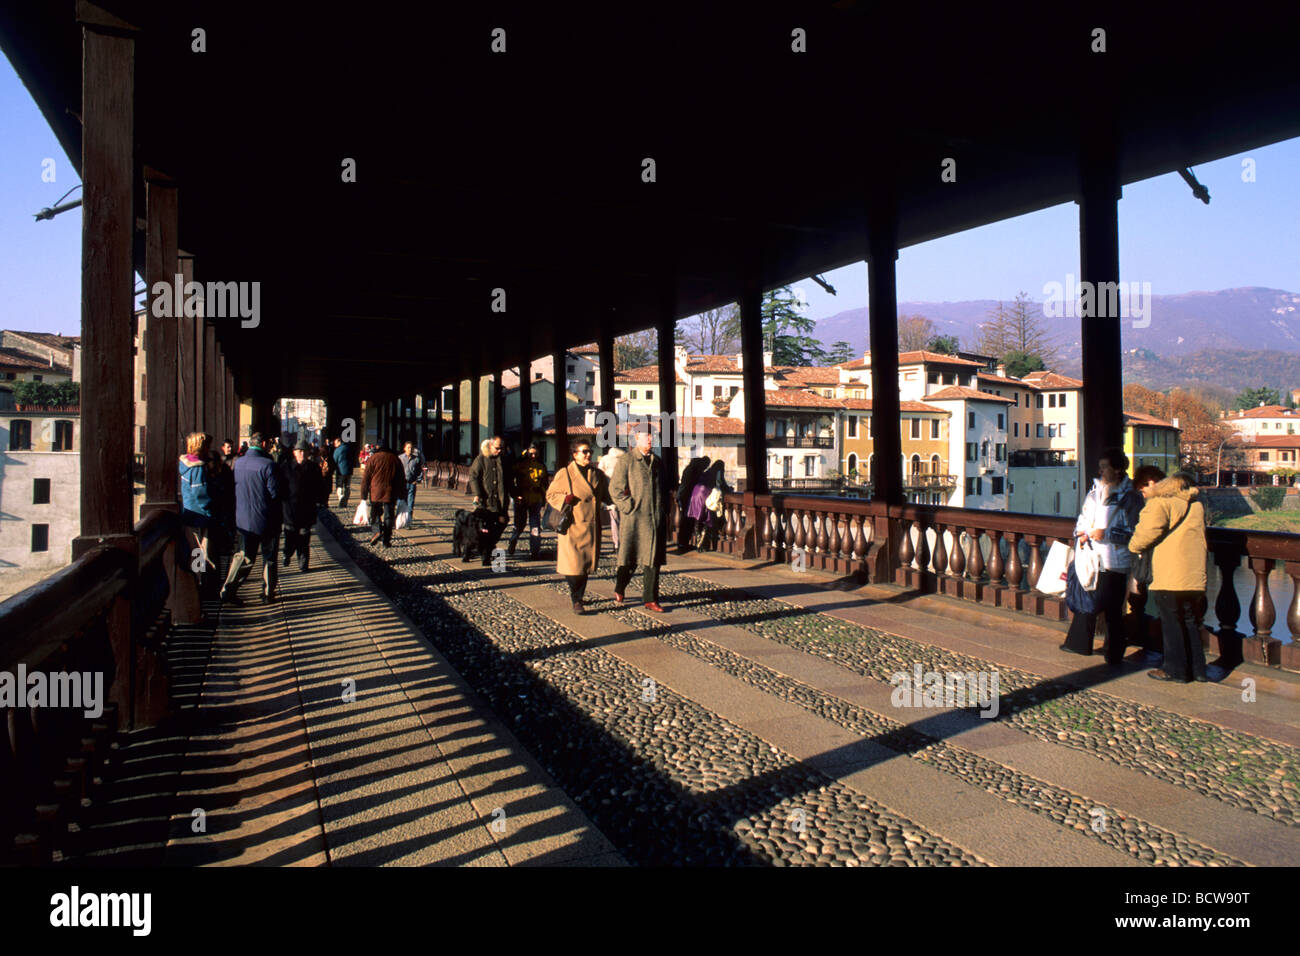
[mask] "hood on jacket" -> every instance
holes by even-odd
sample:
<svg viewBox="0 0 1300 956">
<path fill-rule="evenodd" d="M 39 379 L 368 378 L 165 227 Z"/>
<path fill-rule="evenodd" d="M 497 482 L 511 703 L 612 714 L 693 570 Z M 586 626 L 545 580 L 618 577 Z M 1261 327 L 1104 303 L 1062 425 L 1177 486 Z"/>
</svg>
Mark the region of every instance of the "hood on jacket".
<svg viewBox="0 0 1300 956">
<path fill-rule="evenodd" d="M 1112 494 L 1121 497 L 1127 492 L 1135 489 L 1129 476 L 1125 475 L 1121 482 L 1113 487 Z M 1099 492 L 1102 481 L 1099 477 L 1093 479 L 1091 492 Z"/>
<path fill-rule="evenodd" d="M 1172 476 L 1157 483 L 1150 493 L 1150 498 L 1178 498 L 1188 502 L 1199 495 L 1199 489 L 1195 486 L 1181 487 L 1182 482 Z"/>
<path fill-rule="evenodd" d="M 196 455 L 188 453 L 180 455 L 180 462 L 187 467 L 202 464 L 204 460 Z"/>
</svg>

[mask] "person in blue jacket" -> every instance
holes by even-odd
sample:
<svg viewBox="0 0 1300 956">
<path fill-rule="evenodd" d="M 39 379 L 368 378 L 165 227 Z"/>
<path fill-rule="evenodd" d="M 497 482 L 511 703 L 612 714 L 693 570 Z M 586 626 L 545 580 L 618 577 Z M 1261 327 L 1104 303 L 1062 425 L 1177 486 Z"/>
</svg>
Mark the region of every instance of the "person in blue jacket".
<svg viewBox="0 0 1300 956">
<path fill-rule="evenodd" d="M 187 452 L 179 458 L 178 465 L 182 504 L 181 521 L 186 530 L 191 550 L 199 548 L 202 552 L 204 570 L 215 565 L 209 557 L 210 533 L 216 522 L 216 509 L 215 493 L 218 483 L 211 458 L 211 435 L 195 432 L 188 435 L 186 441 Z M 204 572 L 198 572 L 201 584 Z"/>
<path fill-rule="evenodd" d="M 260 549 L 263 560 L 262 604 L 270 603 L 274 598 L 277 579 L 276 555 L 281 523 L 281 492 L 275 463 L 264 450 L 261 433 L 254 433 L 249 439 L 249 449 L 236 463 L 234 469 L 236 492 L 236 523 L 239 539 L 239 549 L 232 558 L 230 569 L 221 593 L 221 601 L 238 606 L 242 604 L 236 593 L 250 572 Z"/>
<path fill-rule="evenodd" d="M 343 493 L 338 505 L 343 509 L 347 509 L 350 486 L 350 476 L 352 469 L 349 446 L 339 438 L 335 438 L 335 447 L 333 453 L 333 458 L 335 465 L 335 487 L 342 489 Z"/>
</svg>

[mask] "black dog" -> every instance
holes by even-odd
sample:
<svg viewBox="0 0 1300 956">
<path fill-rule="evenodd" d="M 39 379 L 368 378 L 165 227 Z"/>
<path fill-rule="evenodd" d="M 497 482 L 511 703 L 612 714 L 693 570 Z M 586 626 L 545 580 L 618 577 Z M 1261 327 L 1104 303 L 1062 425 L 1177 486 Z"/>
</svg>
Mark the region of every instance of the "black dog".
<svg viewBox="0 0 1300 956">
<path fill-rule="evenodd" d="M 453 537 L 453 555 L 461 555 L 463 563 L 467 563 L 472 559 L 474 550 L 480 559 L 486 555 L 488 542 L 492 541 L 496 520 L 492 514 L 484 509 L 477 509 L 473 512 L 459 508 L 454 514 Z"/>
</svg>

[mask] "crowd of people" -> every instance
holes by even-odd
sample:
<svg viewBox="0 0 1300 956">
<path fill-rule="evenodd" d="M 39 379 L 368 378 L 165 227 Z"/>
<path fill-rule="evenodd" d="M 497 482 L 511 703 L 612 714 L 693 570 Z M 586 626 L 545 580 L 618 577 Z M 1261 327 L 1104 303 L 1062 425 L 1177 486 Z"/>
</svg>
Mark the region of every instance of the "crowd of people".
<svg viewBox="0 0 1300 956">
<path fill-rule="evenodd" d="M 1092 654 L 1097 619 L 1105 620 L 1106 634 L 1103 652 L 1108 667 L 1119 668 L 1129 645 L 1144 647 L 1148 662 L 1162 665 L 1147 672 L 1154 680 L 1184 682 L 1216 680 L 1223 676 L 1220 669 L 1207 664 L 1200 632 L 1206 609 L 1207 553 L 1205 508 L 1192 476 L 1182 472 L 1169 476 L 1151 464 L 1138 468 L 1131 479 L 1127 474 L 1129 459 L 1120 448 L 1109 448 L 1098 461 L 1099 474 L 1088 492 L 1075 526 L 1076 549 L 1090 548 L 1096 551 L 1100 566 L 1092 593 L 1093 610 L 1075 610 L 1062 651 L 1084 655 Z M 1149 640 L 1150 619 L 1144 610 L 1153 601 L 1160 623 L 1161 642 L 1157 646 Z M 1150 582 L 1131 572 L 1138 554 L 1149 558 Z"/>
</svg>

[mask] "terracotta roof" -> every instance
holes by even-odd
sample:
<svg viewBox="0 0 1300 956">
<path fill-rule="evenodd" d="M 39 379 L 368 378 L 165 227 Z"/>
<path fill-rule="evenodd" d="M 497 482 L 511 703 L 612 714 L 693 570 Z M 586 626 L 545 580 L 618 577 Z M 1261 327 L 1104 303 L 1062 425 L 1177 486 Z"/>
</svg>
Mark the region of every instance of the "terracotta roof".
<svg viewBox="0 0 1300 956">
<path fill-rule="evenodd" d="M 1243 441 L 1237 447 L 1247 450 L 1254 448 L 1300 448 L 1300 435 L 1278 435 L 1265 438 L 1259 438 L 1254 441 Z"/>
<path fill-rule="evenodd" d="M 659 384 L 659 368 L 657 364 L 622 370 L 615 373 L 615 384 L 627 383 L 632 384 Z M 679 373 L 676 377 L 677 384 L 687 384 Z"/>
<path fill-rule="evenodd" d="M 830 398 L 820 395 L 806 389 L 796 389 L 792 388 L 773 391 L 765 391 L 764 396 L 766 406 L 770 407 L 774 406 L 820 408 L 840 409 L 844 407 L 842 399 Z"/>
<path fill-rule="evenodd" d="M 81 336 L 64 336 L 59 334 L 16 330 L 4 330 L 16 335 L 20 335 L 45 345 L 66 350 L 70 350 L 74 346 L 81 346 Z"/>
<path fill-rule="evenodd" d="M 900 352 L 898 360 L 900 365 L 907 364 L 929 363 L 984 368 L 985 363 L 960 358 L 956 356 L 933 352 L 926 350 L 916 350 L 905 352 Z M 841 364 L 836 368 L 853 369 L 870 368 L 869 358 L 865 358 Z"/>
<path fill-rule="evenodd" d="M 949 410 L 930 405 L 923 402 L 912 400 L 901 400 L 900 405 L 900 411 L 907 412 L 927 412 L 947 415 L 951 414 Z M 871 411 L 873 406 L 873 399 L 841 399 L 840 402 L 845 409 L 851 411 Z"/>
<path fill-rule="evenodd" d="M 1051 371 L 1043 370 L 1029 373 L 1023 377 L 1023 381 L 1030 386 L 1050 390 L 1077 389 L 1082 388 L 1083 382 Z"/>
<path fill-rule="evenodd" d="M 777 375 L 789 382 L 813 385 L 838 385 L 840 381 L 839 369 L 834 367 L 797 366 L 793 367 L 779 367 L 775 369 Z"/>
<path fill-rule="evenodd" d="M 684 416 L 677 419 L 677 428 L 680 433 L 689 435 L 698 434 L 744 437 L 744 422 L 736 418 L 698 417 Z M 596 436 L 600 433 L 600 429 L 572 423 L 567 428 L 568 435 Z M 620 436 L 629 436 L 644 423 L 632 421 L 619 424 L 617 431 Z M 658 433 L 660 425 L 659 418 L 651 416 L 648 423 L 652 433 Z M 543 430 L 542 434 L 555 435 L 554 426 Z"/>
<path fill-rule="evenodd" d="M 705 374 L 721 372 L 729 372 L 738 373 L 740 369 L 733 355 L 688 355 L 685 367 L 687 374 Z"/>
<path fill-rule="evenodd" d="M 597 343 L 593 343 L 569 349 L 568 351 L 574 354 L 580 355 L 595 354 L 599 355 L 599 347 Z"/>
<path fill-rule="evenodd" d="M 978 379 L 986 380 L 991 382 L 1003 384 L 1010 386 L 1015 386 L 1028 388 L 1032 387 L 1031 383 L 1027 382 L 1023 380 L 1007 376 L 999 376 L 992 373 L 982 372 L 977 375 Z"/>
<path fill-rule="evenodd" d="M 1013 399 L 1006 396 L 1000 396 L 987 392 L 964 386 L 948 386 L 935 392 L 929 393 L 926 397 L 929 401 L 942 400 L 955 400 L 959 399 L 997 402 L 1009 404 L 1013 404 Z"/>
<path fill-rule="evenodd" d="M 1163 427 L 1173 429 L 1177 427 L 1170 422 L 1155 417 L 1145 413 L 1124 411 L 1123 414 L 1125 425 L 1133 424 L 1146 426 Z"/>
<path fill-rule="evenodd" d="M 1231 419 L 1250 418 L 1300 418 L 1300 411 L 1294 410 L 1281 405 L 1266 405 L 1245 410 L 1230 412 L 1226 417 Z"/>
<path fill-rule="evenodd" d="M 59 365 L 50 365 L 49 360 L 38 356 L 34 356 L 17 348 L 0 348 L 0 367 L 11 369 L 16 369 L 36 371 L 45 371 L 57 374 L 70 375 L 72 370 L 67 367 Z"/>
</svg>

